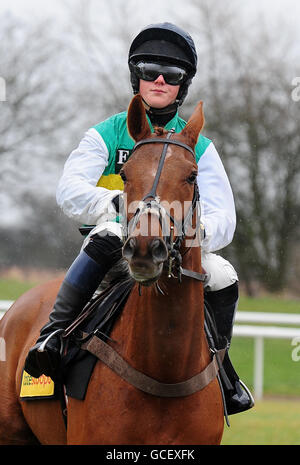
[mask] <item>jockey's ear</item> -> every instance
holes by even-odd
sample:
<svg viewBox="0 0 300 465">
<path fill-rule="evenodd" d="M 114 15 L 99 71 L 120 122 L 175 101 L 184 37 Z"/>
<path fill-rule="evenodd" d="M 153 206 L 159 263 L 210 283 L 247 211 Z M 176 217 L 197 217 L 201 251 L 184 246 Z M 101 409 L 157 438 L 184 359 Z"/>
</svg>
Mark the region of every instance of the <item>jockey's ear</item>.
<svg viewBox="0 0 300 465">
<path fill-rule="evenodd" d="M 181 132 L 181 136 L 182 135 L 188 139 L 188 142 L 191 147 L 194 148 L 198 140 L 199 135 L 204 125 L 203 101 L 200 101 L 196 107 L 193 113 L 189 119 L 185 127 Z"/>
<path fill-rule="evenodd" d="M 142 102 L 142 97 L 138 94 L 132 99 L 128 109 L 127 120 L 127 125 L 130 136 L 137 142 L 145 138 L 151 137 L 151 130 L 149 124 L 146 117 L 146 111 Z"/>
</svg>

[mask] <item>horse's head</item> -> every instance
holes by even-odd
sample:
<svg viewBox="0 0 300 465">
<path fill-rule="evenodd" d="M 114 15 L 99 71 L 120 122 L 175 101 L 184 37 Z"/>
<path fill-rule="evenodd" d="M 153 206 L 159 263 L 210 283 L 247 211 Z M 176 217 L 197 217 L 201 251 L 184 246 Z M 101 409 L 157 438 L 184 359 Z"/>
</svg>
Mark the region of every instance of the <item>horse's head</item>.
<svg viewBox="0 0 300 465">
<path fill-rule="evenodd" d="M 148 285 L 156 281 L 162 273 L 163 265 L 172 254 L 174 258 L 180 247 L 182 241 L 187 235 L 187 231 L 191 226 L 198 198 L 197 179 L 197 165 L 193 151 L 204 122 L 202 107 L 202 102 L 199 103 L 184 129 L 178 134 L 159 129 L 152 135 L 140 95 L 133 98 L 129 107 L 127 121 L 129 133 L 136 143 L 133 154 L 122 169 L 120 174 L 124 182 L 125 205 L 128 223 L 128 237 L 123 248 L 123 256 L 128 262 L 131 275 L 141 284 Z"/>
</svg>

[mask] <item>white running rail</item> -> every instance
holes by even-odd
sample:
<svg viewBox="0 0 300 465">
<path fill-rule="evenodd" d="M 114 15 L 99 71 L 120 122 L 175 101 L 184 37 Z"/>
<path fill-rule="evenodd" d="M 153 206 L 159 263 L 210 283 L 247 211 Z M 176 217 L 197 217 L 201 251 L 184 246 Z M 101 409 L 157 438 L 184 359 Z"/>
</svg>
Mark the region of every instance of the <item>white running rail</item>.
<svg viewBox="0 0 300 465">
<path fill-rule="evenodd" d="M 261 400 L 263 397 L 264 361 L 264 338 L 284 339 L 288 339 L 292 342 L 296 341 L 296 343 L 300 344 L 300 314 L 253 312 L 240 311 L 236 314 L 235 324 L 233 330 L 233 335 L 237 337 L 249 337 L 254 338 L 254 380 L 253 384 L 254 396 L 256 400 Z M 238 324 L 236 323 L 243 323 L 266 324 L 269 326 L 261 326 Z M 299 327 L 272 326 L 275 324 L 280 325 L 298 325 Z"/>
</svg>

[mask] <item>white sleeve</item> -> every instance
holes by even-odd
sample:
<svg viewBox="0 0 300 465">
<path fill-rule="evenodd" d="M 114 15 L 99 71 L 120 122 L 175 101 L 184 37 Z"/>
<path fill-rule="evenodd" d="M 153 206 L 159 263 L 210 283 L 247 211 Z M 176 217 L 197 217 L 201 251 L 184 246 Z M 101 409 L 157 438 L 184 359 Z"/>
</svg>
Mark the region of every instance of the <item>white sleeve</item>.
<svg viewBox="0 0 300 465">
<path fill-rule="evenodd" d="M 56 195 L 57 202 L 67 216 L 86 224 L 96 224 L 99 216 L 99 212 L 103 209 L 103 205 L 110 201 L 113 197 L 122 191 L 116 190 L 112 191 L 101 187 L 97 187 L 98 181 L 108 163 L 109 154 L 105 142 L 99 133 L 93 127 L 87 131 L 77 148 L 70 155 L 65 164 L 62 176 L 58 185 Z"/>
<path fill-rule="evenodd" d="M 202 247 L 204 251 L 211 252 L 219 250 L 225 247 L 232 241 L 236 225 L 236 216 L 234 200 L 232 190 L 222 162 L 214 145 L 211 142 L 198 162 L 198 175 L 197 179 L 200 193 L 201 211 L 201 220 L 205 228 L 205 239 L 203 240 Z"/>
</svg>

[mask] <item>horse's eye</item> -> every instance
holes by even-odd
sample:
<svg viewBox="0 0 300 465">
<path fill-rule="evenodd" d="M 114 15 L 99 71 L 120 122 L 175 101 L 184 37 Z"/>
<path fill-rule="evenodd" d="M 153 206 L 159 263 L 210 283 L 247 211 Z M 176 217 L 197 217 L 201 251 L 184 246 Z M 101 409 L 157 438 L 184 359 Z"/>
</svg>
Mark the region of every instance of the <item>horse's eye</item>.
<svg viewBox="0 0 300 465">
<path fill-rule="evenodd" d="M 126 183 L 127 179 L 125 174 L 124 171 L 121 170 L 120 173 L 119 172 L 121 178 L 124 183 Z"/>
<path fill-rule="evenodd" d="M 188 178 L 187 177 L 187 182 L 190 184 L 194 184 L 196 182 L 197 176 L 197 172 L 193 172 L 193 174 L 192 172 Z"/>
</svg>

